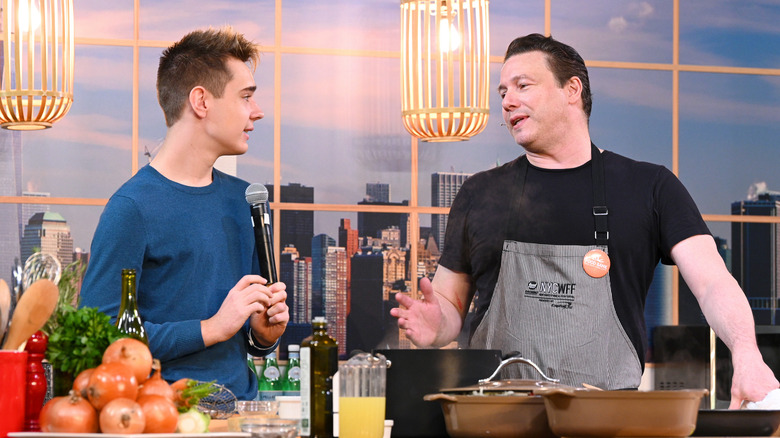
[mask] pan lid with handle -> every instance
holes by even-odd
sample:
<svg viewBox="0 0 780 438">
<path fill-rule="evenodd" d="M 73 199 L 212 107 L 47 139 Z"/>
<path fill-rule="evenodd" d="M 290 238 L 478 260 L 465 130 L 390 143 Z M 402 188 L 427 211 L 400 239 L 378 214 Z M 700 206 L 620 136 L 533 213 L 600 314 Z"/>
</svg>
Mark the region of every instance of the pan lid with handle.
<svg viewBox="0 0 780 438">
<path fill-rule="evenodd" d="M 463 394 L 468 393 L 476 393 L 480 394 L 489 393 L 505 393 L 509 392 L 532 393 L 543 388 L 572 388 L 568 385 L 560 384 L 559 379 L 555 379 L 548 376 L 534 362 L 519 355 L 513 352 L 514 355 L 502 360 L 494 372 L 488 377 L 479 380 L 476 385 L 467 386 L 455 388 L 449 388 L 441 389 L 441 392 L 450 394 L 457 393 Z M 524 379 L 506 380 L 493 380 L 505 366 L 516 363 L 520 363 L 528 365 L 533 368 L 542 376 L 543 380 Z"/>
</svg>

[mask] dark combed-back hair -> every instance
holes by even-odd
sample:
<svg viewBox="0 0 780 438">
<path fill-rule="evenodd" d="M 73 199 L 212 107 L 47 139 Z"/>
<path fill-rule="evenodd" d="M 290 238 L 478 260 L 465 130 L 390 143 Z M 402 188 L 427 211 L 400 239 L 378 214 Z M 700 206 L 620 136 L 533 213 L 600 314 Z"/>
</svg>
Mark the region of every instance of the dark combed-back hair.
<svg viewBox="0 0 780 438">
<path fill-rule="evenodd" d="M 582 94 L 583 110 L 589 120 L 592 107 L 592 97 L 587 69 L 583 59 L 575 49 L 550 37 L 546 37 L 537 33 L 517 38 L 510 43 L 507 49 L 504 62 L 515 55 L 533 51 L 540 51 L 546 54 L 548 66 L 557 80 L 559 86 L 563 86 L 569 79 L 576 76 L 581 80 L 583 87 Z"/>
<path fill-rule="evenodd" d="M 244 62 L 250 62 L 254 71 L 259 61 L 259 47 L 228 26 L 218 29 L 197 30 L 190 33 L 164 51 L 160 59 L 157 76 L 157 87 L 158 101 L 165 115 L 166 124 L 169 128 L 181 117 L 182 111 L 192 89 L 197 86 L 202 86 L 216 97 L 221 97 L 225 87 L 232 77 L 226 63 L 232 57 Z"/>
</svg>

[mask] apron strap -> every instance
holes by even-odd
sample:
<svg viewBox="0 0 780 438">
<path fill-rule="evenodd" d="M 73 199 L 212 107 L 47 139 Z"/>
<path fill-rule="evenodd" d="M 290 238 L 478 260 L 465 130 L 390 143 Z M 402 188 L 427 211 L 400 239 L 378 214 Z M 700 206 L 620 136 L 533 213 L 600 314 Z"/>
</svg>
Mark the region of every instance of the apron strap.
<svg viewBox="0 0 780 438">
<path fill-rule="evenodd" d="M 509 215 L 506 222 L 505 240 L 516 241 L 520 241 L 516 232 L 518 228 L 516 225 L 517 219 L 520 215 L 522 201 L 524 193 L 524 186 L 528 168 L 528 163 L 527 156 L 523 154 L 517 161 L 517 168 L 511 192 L 510 201 Z"/>
<path fill-rule="evenodd" d="M 593 206 L 592 210 L 595 226 L 594 238 L 597 245 L 607 247 L 609 238 L 608 223 L 608 209 L 606 204 L 604 168 L 601 153 L 595 145 L 591 142 L 591 162 L 592 172 Z M 516 231 L 515 220 L 520 215 L 525 183 L 529 165 L 526 154 L 518 159 L 510 202 L 509 215 L 505 232 L 506 240 L 519 241 Z"/>
<path fill-rule="evenodd" d="M 605 247 L 608 245 L 609 234 L 608 227 L 608 209 L 606 205 L 604 167 L 601 154 L 597 147 L 591 142 L 591 148 L 593 203 L 593 213 L 595 225 L 595 231 L 594 236 L 597 245 Z"/>
</svg>

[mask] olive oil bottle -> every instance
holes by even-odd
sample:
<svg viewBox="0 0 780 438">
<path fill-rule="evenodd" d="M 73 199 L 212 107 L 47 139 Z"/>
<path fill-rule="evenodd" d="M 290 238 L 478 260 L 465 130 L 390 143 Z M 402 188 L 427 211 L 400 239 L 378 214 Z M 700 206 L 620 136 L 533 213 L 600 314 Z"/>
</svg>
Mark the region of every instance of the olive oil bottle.
<svg viewBox="0 0 780 438">
<path fill-rule="evenodd" d="M 334 375 L 338 370 L 338 342 L 327 334 L 327 322 L 324 317 L 315 317 L 312 323 L 313 329 L 313 334 L 302 341 L 300 347 L 301 382 L 300 386 L 301 396 L 301 427 L 300 436 L 319 437 L 334 437 L 333 414 L 333 398 L 334 394 L 333 379 Z"/>
<path fill-rule="evenodd" d="M 136 271 L 133 269 L 122 269 L 121 302 L 115 325 L 122 333 L 139 340 L 148 345 L 148 338 L 142 321 L 138 311 L 138 307 L 136 295 Z"/>
</svg>

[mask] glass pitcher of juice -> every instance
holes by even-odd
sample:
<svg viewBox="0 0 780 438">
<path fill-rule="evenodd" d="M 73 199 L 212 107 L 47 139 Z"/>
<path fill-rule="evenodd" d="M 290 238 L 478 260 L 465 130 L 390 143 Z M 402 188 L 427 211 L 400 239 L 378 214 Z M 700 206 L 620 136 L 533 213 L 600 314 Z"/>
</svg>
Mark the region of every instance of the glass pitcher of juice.
<svg viewBox="0 0 780 438">
<path fill-rule="evenodd" d="M 339 418 L 339 438 L 382 438 L 384 433 L 385 401 L 385 394 L 387 359 L 379 353 L 375 356 L 368 353 L 359 353 L 339 366 L 339 405 L 340 409 Z"/>
</svg>

